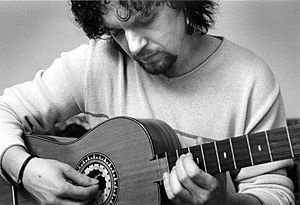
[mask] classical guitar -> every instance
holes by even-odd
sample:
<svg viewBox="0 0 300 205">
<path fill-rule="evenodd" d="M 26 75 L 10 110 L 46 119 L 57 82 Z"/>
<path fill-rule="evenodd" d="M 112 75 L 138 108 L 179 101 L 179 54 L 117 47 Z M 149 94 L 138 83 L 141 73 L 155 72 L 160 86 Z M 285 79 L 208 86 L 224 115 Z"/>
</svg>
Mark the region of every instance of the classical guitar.
<svg viewBox="0 0 300 205">
<path fill-rule="evenodd" d="M 99 191 L 91 203 L 99 205 L 148 205 L 171 204 L 166 198 L 162 184 L 162 174 L 174 166 L 177 157 L 184 153 L 191 152 L 200 168 L 211 174 L 223 172 L 273 161 L 297 157 L 300 152 L 300 125 L 273 129 L 268 131 L 251 134 L 182 149 L 175 133 L 172 128 L 162 121 L 151 119 L 136 119 L 125 117 L 118 117 L 109 120 L 97 126 L 79 139 L 69 139 L 62 141 L 50 136 L 33 135 L 24 137 L 25 141 L 30 153 L 37 155 L 42 158 L 56 159 L 69 164 L 79 171 L 99 180 Z M 37 204 L 31 196 L 24 190 L 15 190 L 13 193 L 10 185 L 1 179 L 0 184 L 0 205 L 12 204 L 12 198 L 15 204 L 29 205 Z"/>
</svg>

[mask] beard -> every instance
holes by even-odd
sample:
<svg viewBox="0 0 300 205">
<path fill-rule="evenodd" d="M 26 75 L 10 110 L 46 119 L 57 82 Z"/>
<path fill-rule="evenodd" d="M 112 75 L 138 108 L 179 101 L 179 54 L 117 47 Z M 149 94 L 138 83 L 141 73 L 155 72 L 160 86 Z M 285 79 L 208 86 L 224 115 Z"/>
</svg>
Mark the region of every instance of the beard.
<svg viewBox="0 0 300 205">
<path fill-rule="evenodd" d="M 142 68 L 147 72 L 153 75 L 166 74 L 167 70 L 168 72 L 172 66 L 175 62 L 177 58 L 177 55 L 175 55 L 169 52 L 163 50 L 160 50 L 156 51 L 147 51 L 142 53 L 152 53 L 155 55 L 149 57 L 148 61 L 146 60 L 141 59 L 139 56 L 134 55 L 133 58 L 133 59 L 137 61 Z"/>
</svg>

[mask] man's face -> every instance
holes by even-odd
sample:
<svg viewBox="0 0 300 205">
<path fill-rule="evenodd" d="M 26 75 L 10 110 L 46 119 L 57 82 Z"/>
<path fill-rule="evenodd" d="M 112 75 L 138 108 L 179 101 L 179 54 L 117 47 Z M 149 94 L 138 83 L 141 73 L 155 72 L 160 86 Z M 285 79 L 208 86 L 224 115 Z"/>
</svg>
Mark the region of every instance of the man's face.
<svg viewBox="0 0 300 205">
<path fill-rule="evenodd" d="M 159 7 L 154 7 L 148 15 L 141 15 L 137 13 L 132 14 L 129 20 L 123 21 L 118 18 L 117 9 L 119 9 L 119 13 L 126 12 L 116 1 L 113 1 L 107 5 L 108 9 L 108 13 L 103 16 L 103 21 L 106 28 L 110 30 L 112 36 L 117 43 L 126 51 L 130 54 L 132 58 L 138 62 L 148 73 L 155 74 L 166 74 L 171 71 L 178 61 L 178 57 L 181 53 L 182 49 L 183 40 L 186 34 L 183 13 L 171 8 L 164 4 Z"/>
</svg>

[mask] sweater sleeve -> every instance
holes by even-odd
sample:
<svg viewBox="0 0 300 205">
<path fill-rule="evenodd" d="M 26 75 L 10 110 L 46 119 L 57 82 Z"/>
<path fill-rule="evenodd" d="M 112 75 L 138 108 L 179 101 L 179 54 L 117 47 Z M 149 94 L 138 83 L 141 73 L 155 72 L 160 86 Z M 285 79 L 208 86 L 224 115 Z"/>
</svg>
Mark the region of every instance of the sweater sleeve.
<svg viewBox="0 0 300 205">
<path fill-rule="evenodd" d="M 295 200 L 293 192 L 294 187 L 292 181 L 287 177 L 286 168 L 293 166 L 293 159 L 288 159 L 254 166 L 241 169 L 236 178 L 235 181 L 238 192 L 256 196 L 264 205 L 269 205 L 278 204 L 282 205 L 295 204 Z M 286 120 L 282 97 L 278 83 L 275 80 L 273 75 L 268 68 L 261 71 L 259 76 L 256 76 L 257 81 L 254 83 L 248 106 L 248 114 L 249 112 L 248 120 L 245 127 L 245 134 L 268 130 L 273 128 L 286 126 Z"/>
<path fill-rule="evenodd" d="M 52 129 L 53 125 L 58 122 L 66 119 L 81 112 L 83 108 L 83 91 L 82 87 L 84 78 L 85 54 L 88 48 L 84 45 L 68 53 L 63 53 L 60 58 L 55 60 L 53 64 L 48 69 L 39 71 L 33 80 L 5 89 L 3 94 L 0 98 L 0 148 L 0 164 L 2 167 L 2 159 L 6 150 L 12 146 L 16 145 L 25 146 L 21 136 L 29 133 L 44 133 Z M 1 167 L 0 175 L 3 176 Z"/>
</svg>

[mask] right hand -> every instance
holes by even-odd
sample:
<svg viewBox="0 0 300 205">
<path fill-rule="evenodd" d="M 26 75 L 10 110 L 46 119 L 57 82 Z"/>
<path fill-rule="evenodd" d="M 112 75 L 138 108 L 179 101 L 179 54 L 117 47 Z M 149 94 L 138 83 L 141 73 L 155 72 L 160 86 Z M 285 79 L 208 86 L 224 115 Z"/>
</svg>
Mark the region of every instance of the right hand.
<svg viewBox="0 0 300 205">
<path fill-rule="evenodd" d="M 71 204 L 86 204 L 94 197 L 98 190 L 98 180 L 89 177 L 85 175 L 78 172 L 67 164 L 54 160 L 37 158 L 33 158 L 27 165 L 24 171 L 23 178 L 23 184 L 25 189 L 30 193 L 37 199 L 39 203 L 44 204 L 66 205 Z"/>
</svg>

